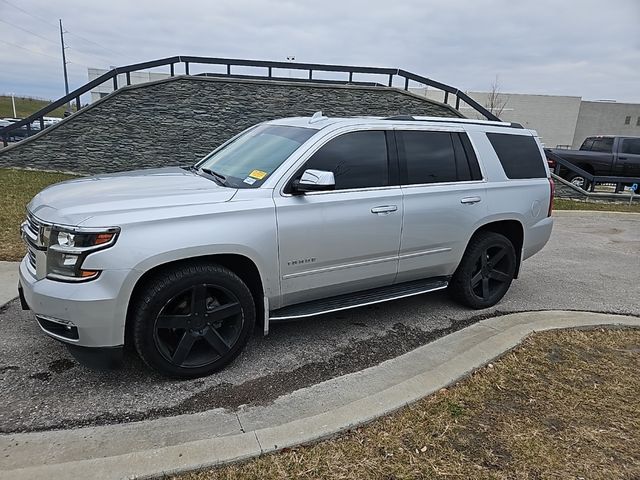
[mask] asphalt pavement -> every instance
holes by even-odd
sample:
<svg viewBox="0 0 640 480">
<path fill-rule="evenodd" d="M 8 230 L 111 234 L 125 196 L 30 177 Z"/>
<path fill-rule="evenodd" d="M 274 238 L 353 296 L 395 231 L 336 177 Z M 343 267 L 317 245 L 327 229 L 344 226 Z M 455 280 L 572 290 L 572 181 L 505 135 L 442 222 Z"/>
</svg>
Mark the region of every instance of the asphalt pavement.
<svg viewBox="0 0 640 480">
<path fill-rule="evenodd" d="M 442 292 L 434 293 L 290 323 L 272 326 L 270 335 L 264 339 L 257 331 L 239 358 L 224 371 L 206 378 L 188 381 L 167 380 L 149 372 L 133 354 L 128 355 L 125 369 L 113 372 L 96 372 L 83 368 L 74 361 L 63 345 L 42 335 L 29 312 L 22 312 L 16 300 L 0 308 L 0 415 L 0 432 L 16 432 L 125 422 L 202 411 L 222 406 L 232 411 L 243 405 L 267 405 L 286 393 L 374 365 L 412 350 L 436 338 L 495 314 L 535 310 L 564 309 L 640 315 L 640 215 L 603 213 L 558 212 L 552 238 L 544 250 L 524 263 L 521 274 L 501 303 L 494 308 L 482 311 L 470 311 L 457 306 Z"/>
</svg>

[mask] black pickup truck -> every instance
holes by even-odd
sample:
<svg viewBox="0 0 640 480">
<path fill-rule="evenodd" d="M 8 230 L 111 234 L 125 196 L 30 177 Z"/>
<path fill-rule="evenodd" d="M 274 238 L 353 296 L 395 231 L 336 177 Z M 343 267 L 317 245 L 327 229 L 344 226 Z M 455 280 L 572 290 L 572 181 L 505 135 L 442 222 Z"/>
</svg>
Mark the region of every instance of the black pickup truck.
<svg viewBox="0 0 640 480">
<path fill-rule="evenodd" d="M 640 177 L 640 137 L 612 136 L 592 136 L 585 139 L 579 150 L 551 149 L 550 151 L 563 158 L 587 172 L 595 176 Z M 589 181 L 580 174 L 561 167 L 559 175 L 580 188 L 588 189 Z"/>
</svg>

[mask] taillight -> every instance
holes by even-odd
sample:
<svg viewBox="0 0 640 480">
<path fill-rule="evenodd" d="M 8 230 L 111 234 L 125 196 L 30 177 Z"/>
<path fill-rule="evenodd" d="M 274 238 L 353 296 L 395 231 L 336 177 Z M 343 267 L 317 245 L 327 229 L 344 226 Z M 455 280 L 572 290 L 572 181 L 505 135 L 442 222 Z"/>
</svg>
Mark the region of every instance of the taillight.
<svg viewBox="0 0 640 480">
<path fill-rule="evenodd" d="M 553 204 L 555 192 L 555 184 L 552 178 L 550 177 L 549 176 L 550 192 L 549 203 L 548 216 L 549 218 L 552 214 L 553 210 Z"/>
<path fill-rule="evenodd" d="M 551 159 L 547 158 L 547 162 L 550 170 L 554 170 L 556 166 L 556 161 Z"/>
</svg>

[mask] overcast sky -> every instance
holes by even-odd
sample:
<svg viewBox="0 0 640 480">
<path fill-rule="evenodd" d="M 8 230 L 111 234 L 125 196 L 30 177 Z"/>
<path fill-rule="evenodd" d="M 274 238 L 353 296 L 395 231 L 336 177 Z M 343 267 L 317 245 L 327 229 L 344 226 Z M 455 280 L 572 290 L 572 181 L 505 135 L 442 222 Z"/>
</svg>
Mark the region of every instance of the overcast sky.
<svg viewBox="0 0 640 480">
<path fill-rule="evenodd" d="M 87 82 L 87 67 L 117 66 L 175 55 L 191 55 L 276 60 L 295 55 L 296 61 L 402 68 L 470 91 L 486 91 L 498 75 L 501 92 L 583 96 L 589 100 L 606 99 L 640 102 L 640 0 L 547 0 L 527 1 L 505 0 L 383 0 L 270 0 L 181 0 L 109 0 L 95 3 L 79 0 L 0 0 L 0 92 L 55 99 L 65 93 L 57 23 L 61 17 L 65 26 L 71 90 Z"/>
</svg>

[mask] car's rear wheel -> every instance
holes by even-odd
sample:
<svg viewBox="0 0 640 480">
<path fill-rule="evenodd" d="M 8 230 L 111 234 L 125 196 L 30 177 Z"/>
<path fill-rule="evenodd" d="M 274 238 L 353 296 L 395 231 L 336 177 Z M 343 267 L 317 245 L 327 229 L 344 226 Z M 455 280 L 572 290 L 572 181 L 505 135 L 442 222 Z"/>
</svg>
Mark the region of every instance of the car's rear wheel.
<svg viewBox="0 0 640 480">
<path fill-rule="evenodd" d="M 575 186 L 576 186 L 586 191 L 590 188 L 590 183 L 584 176 L 577 173 L 571 173 L 567 178 L 568 181 Z"/>
<path fill-rule="evenodd" d="M 508 290 L 515 274 L 517 260 L 514 247 L 509 238 L 494 232 L 482 232 L 475 235 L 471 240 L 460 263 L 449 284 L 449 292 L 455 300 L 464 305 L 475 309 L 479 309 L 491 307 L 501 300 Z"/>
<path fill-rule="evenodd" d="M 133 337 L 136 349 L 147 365 L 164 375 L 180 378 L 191 378 L 208 375 L 226 366 L 237 356 L 246 343 L 255 323 L 255 305 L 250 291 L 240 278 L 228 269 L 214 264 L 182 265 L 170 272 L 155 276 L 145 284 L 133 310 Z"/>
</svg>

